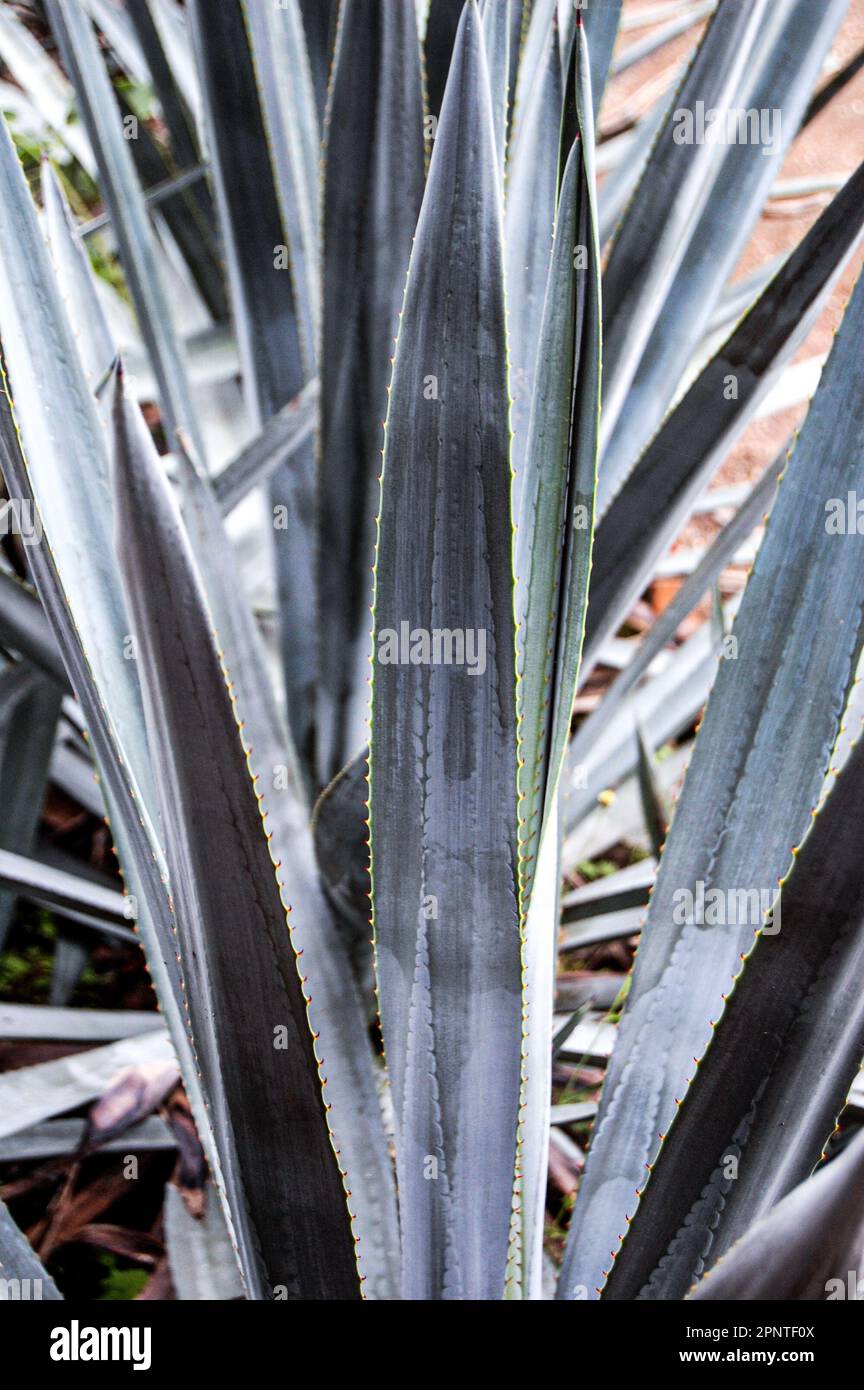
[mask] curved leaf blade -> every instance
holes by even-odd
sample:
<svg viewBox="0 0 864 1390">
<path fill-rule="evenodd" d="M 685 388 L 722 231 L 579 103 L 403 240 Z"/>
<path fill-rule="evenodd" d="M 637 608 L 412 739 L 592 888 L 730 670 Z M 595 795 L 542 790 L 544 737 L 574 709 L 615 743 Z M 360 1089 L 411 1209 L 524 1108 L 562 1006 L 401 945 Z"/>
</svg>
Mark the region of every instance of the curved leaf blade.
<svg viewBox="0 0 864 1390">
<path fill-rule="evenodd" d="M 320 1067 L 279 881 L 226 677 L 215 645 L 205 601 L 185 533 L 136 408 L 126 404 L 118 378 L 114 409 L 117 548 L 134 626 L 148 731 L 165 827 L 181 951 L 190 980 L 189 1007 L 236 1227 L 247 1286 L 252 1297 L 333 1298 L 359 1296 L 359 1287 L 344 1188 L 326 1120 Z"/>
<path fill-rule="evenodd" d="M 580 81 L 578 132 L 563 173 L 553 254 L 547 284 L 538 358 L 544 365 L 534 391 L 520 513 L 516 529 L 517 615 L 519 626 L 520 789 L 522 796 L 521 867 L 525 900 L 529 898 L 532 868 L 545 814 L 557 794 L 561 766 L 568 739 L 579 668 L 591 558 L 600 389 L 600 261 L 594 200 L 593 131 L 587 72 L 587 52 L 579 30 L 580 56 L 573 76 Z"/>
<path fill-rule="evenodd" d="M 864 1011 L 859 984 L 864 963 L 864 891 L 857 820 L 864 779 L 864 743 L 858 742 L 798 851 L 794 865 L 781 890 L 777 933 L 760 936 L 744 963 L 699 1068 L 658 1155 L 607 1286 L 606 1298 L 681 1298 L 704 1269 L 721 1257 L 817 1166 L 864 1056 Z"/>
<path fill-rule="evenodd" d="M 600 260 L 594 199 L 593 126 L 587 50 L 581 26 L 577 29 L 564 138 L 576 133 L 563 173 L 538 356 L 543 369 L 538 375 L 532 409 L 520 514 L 516 530 L 517 693 L 519 717 L 520 887 L 525 926 L 524 985 L 526 1020 L 521 1138 L 521 1165 L 523 1289 L 527 1297 L 540 1297 L 547 1170 L 548 1111 L 551 1088 L 551 1023 L 556 929 L 559 915 L 558 792 L 578 676 L 591 558 L 600 394 Z M 536 898 L 531 896 L 537 867 L 541 875 Z"/>
<path fill-rule="evenodd" d="M 609 71 L 621 16 L 622 0 L 594 0 L 584 7 L 584 23 L 591 64 L 591 88 L 593 95 L 593 106 L 595 121 L 599 111 Z"/>
<path fill-rule="evenodd" d="M 86 250 L 74 224 L 69 206 L 53 168 L 47 161 L 42 161 L 41 188 L 48 246 L 69 319 L 77 333 L 80 360 L 92 393 L 96 395 L 104 385 L 116 356 L 116 349 L 93 280 L 93 276 Z"/>
<path fill-rule="evenodd" d="M 391 1165 L 386 1145 L 365 1018 L 350 967 L 353 943 L 342 939 L 321 894 L 308 824 L 308 809 L 300 773 L 272 694 L 260 636 L 241 594 L 239 578 L 224 558 L 228 544 L 209 484 L 181 447 L 180 465 L 185 517 L 196 555 L 201 557 L 201 573 L 227 666 L 234 673 L 233 694 L 244 717 L 242 739 L 245 750 L 267 782 L 268 829 L 274 854 L 284 865 L 283 874 L 297 918 L 306 924 L 295 932 L 314 999 L 310 1012 L 313 1027 L 326 1038 L 330 1124 L 351 1179 L 360 1268 L 366 1297 L 388 1298 L 394 1295 L 399 1241 Z M 365 880 L 367 911 L 362 931 L 368 959 L 368 874 L 361 858 L 360 871 Z M 357 826 L 364 831 L 363 794 L 357 806 Z"/>
<path fill-rule="evenodd" d="M 515 659 L 506 390 L 507 372 L 499 190 L 495 167 L 493 119 L 479 13 L 473 0 L 464 10 L 412 257 L 395 361 L 387 426 L 375 587 L 370 815 L 376 961 L 384 1037 L 394 1103 L 403 1242 L 403 1293 L 406 1298 L 501 1298 L 504 1291 L 519 1104 L 522 999 L 517 876 Z M 474 666 L 430 664 L 393 664 L 389 658 L 406 627 L 423 633 L 459 631 L 486 654 Z M 432 367 L 441 376 L 439 400 L 424 396 L 424 377 Z M 488 1101 L 479 1117 L 475 1099 L 483 1089 Z M 491 1066 L 497 1081 L 491 1092 L 484 1085 Z M 427 1180 L 431 1160 L 438 1180 Z"/>
<path fill-rule="evenodd" d="M 503 182 L 509 112 L 510 46 L 513 24 L 511 13 L 511 0 L 483 0 L 481 11 L 483 22 L 496 134 L 496 148 L 499 171 Z"/>
<path fill-rule="evenodd" d="M 791 1193 L 735 1247 L 707 1278 L 701 1281 L 690 1295 L 694 1301 L 778 1300 L 787 1301 L 860 1297 L 858 1272 L 864 1257 L 861 1192 L 864 1179 L 864 1135 L 859 1134 L 844 1153 Z M 855 1293 L 849 1292 L 851 1272 Z"/>
<path fill-rule="evenodd" d="M 509 155 L 505 224 L 505 247 L 508 294 L 508 332 L 510 367 L 512 458 L 514 473 L 514 518 L 519 523 L 531 409 L 537 370 L 537 360 L 551 257 L 559 187 L 559 157 L 563 95 L 562 61 L 557 26 L 550 23 L 537 62 L 537 81 L 526 89 L 521 88 L 523 107 L 517 109 L 513 143 Z"/>
<path fill-rule="evenodd" d="M 302 18 L 296 0 L 277 7 L 243 0 L 243 10 L 258 80 L 262 113 L 267 129 L 276 190 L 290 254 L 295 301 L 305 358 L 310 372 L 315 370 L 320 322 L 321 285 L 318 216 L 318 122 Z"/>
</svg>

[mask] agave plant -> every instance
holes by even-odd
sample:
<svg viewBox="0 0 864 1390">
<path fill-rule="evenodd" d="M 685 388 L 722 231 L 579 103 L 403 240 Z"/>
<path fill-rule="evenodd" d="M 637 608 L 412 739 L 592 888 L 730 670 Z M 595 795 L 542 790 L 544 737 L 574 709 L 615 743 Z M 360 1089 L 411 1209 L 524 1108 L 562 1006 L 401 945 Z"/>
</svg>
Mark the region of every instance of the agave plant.
<svg viewBox="0 0 864 1390">
<path fill-rule="evenodd" d="M 0 138 L 0 340 L 3 354 L 2 465 L 13 515 L 30 520 L 24 580 L 0 571 L 4 927 L 17 894 L 51 906 L 86 928 L 136 934 L 148 959 L 161 1017 L 8 1010 L 4 1025 L 100 1042 L 87 1053 L 0 1076 L 0 1137 L 33 1135 L 47 1119 L 100 1098 L 125 1066 L 147 1066 L 151 1107 L 179 1068 L 217 1194 L 203 1231 L 168 1189 L 165 1219 L 179 1295 L 234 1297 L 225 1231 L 248 1299 L 536 1299 L 550 1296 L 556 1272 L 544 1248 L 550 1133 L 565 1134 L 574 1106 L 553 1103 L 553 1065 L 611 1057 L 557 1283 L 557 1298 L 805 1297 L 820 1297 L 859 1260 L 861 1139 L 814 1177 L 864 1055 L 864 893 L 855 814 L 864 779 L 858 732 L 864 557 L 853 498 L 864 485 L 864 290 L 855 289 L 798 438 L 748 495 L 642 639 L 620 638 L 630 613 L 728 453 L 770 394 L 788 404 L 789 363 L 818 320 L 864 232 L 864 167 L 845 182 L 785 261 L 732 286 L 731 278 L 794 137 L 844 83 L 818 84 L 848 0 L 719 0 L 684 70 L 631 129 L 598 147 L 594 129 L 621 18 L 621 0 L 186 0 L 45 0 L 62 73 L 34 16 L 0 14 L 0 56 L 43 119 L 50 149 L 34 199 L 8 130 Z M 34 852 L 39 805 L 49 773 L 105 810 L 125 882 L 124 894 Z M 555 1004 L 557 957 L 642 931 L 620 1025 Z M 670 652 L 677 630 L 770 509 L 770 517 L 741 600 Z M 659 853 L 572 891 L 576 864 L 640 836 L 643 812 Z M 69 162 L 97 179 L 105 216 L 84 226 L 69 208 Z M 0 1266 L 25 1280 L 42 1267 L 0 1209 Z M 576 694 L 601 662 L 619 673 L 588 718 L 573 718 Z M 136 115 L 113 80 L 119 69 L 150 91 L 157 118 Z M 653 43 L 684 32 L 706 9 L 673 4 Z M 726 139 L 693 135 L 694 112 L 730 115 Z M 100 242 L 117 252 L 121 274 L 97 277 L 89 250 Z M 655 766 L 654 751 L 694 728 L 700 732 Z M 666 800 L 685 760 L 689 766 L 670 822 Z M 91 755 L 99 788 L 79 791 Z"/>
</svg>

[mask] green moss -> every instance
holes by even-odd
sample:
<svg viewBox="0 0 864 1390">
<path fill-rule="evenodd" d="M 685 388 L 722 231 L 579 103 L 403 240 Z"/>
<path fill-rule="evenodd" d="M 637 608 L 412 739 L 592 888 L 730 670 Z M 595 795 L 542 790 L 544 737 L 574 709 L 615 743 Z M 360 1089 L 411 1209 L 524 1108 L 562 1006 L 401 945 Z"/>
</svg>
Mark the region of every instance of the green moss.
<svg viewBox="0 0 864 1390">
<path fill-rule="evenodd" d="M 610 860 L 599 860 L 597 861 L 582 861 L 577 866 L 578 873 L 588 882 L 611 875 L 617 871 L 619 866 Z"/>
<path fill-rule="evenodd" d="M 132 1268 L 119 1268 L 116 1256 L 103 1251 L 100 1255 L 100 1263 L 105 1271 L 98 1297 L 99 1301 L 133 1301 L 144 1287 L 149 1277 L 147 1270 Z"/>
</svg>

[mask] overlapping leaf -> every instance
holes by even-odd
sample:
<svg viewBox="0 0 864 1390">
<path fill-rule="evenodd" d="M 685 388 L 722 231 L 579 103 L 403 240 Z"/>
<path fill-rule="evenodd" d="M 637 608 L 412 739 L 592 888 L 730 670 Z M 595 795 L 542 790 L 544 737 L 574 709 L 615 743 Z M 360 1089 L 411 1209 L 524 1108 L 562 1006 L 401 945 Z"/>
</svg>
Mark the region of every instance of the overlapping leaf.
<svg viewBox="0 0 864 1390">
<path fill-rule="evenodd" d="M 538 351 L 543 367 L 534 391 L 516 537 L 517 615 L 520 626 L 519 659 L 520 685 L 520 788 L 523 798 L 521 846 L 525 896 L 529 897 L 533 863 L 545 812 L 557 793 L 558 777 L 568 738 L 578 672 L 590 568 L 600 388 L 600 307 L 599 262 L 594 201 L 593 138 L 587 70 L 587 50 L 583 43 L 569 80 L 579 83 L 577 134 L 563 171 L 552 260 L 549 271 Z"/>
<path fill-rule="evenodd" d="M 797 854 L 791 874 L 781 889 L 778 933 L 760 937 L 744 963 L 711 1042 L 657 1158 L 607 1286 L 606 1297 L 682 1298 L 692 1283 L 814 1169 L 820 1159 L 864 1054 L 864 1010 L 858 985 L 864 960 L 864 888 L 856 823 L 864 773 L 864 745 L 859 741 Z"/>
<path fill-rule="evenodd" d="M 523 1287 L 530 1296 L 538 1296 L 542 1258 L 551 1055 L 552 984 L 559 870 L 555 811 L 578 674 L 590 566 L 600 387 L 600 292 L 593 161 L 593 127 L 587 51 L 581 26 L 577 32 L 563 140 L 574 137 L 563 172 L 538 356 L 541 367 L 534 394 L 515 547 L 520 729 L 520 876 L 525 928 L 525 997 L 527 1021 L 521 1167 L 524 1210 L 522 1243 Z M 539 859 L 545 879 L 531 898 Z"/>
<path fill-rule="evenodd" d="M 286 243 L 279 199 L 271 170 L 269 144 L 240 0 L 225 0 L 216 8 L 195 2 L 190 8 L 200 71 L 203 104 L 228 269 L 235 329 L 240 347 L 244 389 L 251 417 L 259 429 L 300 393 L 308 378 L 292 271 L 294 248 Z M 314 452 L 308 441 L 287 465 L 277 466 L 270 483 L 270 502 L 273 509 L 281 635 L 289 725 L 300 763 L 306 768 L 312 756 L 315 655 L 313 527 L 314 505 Z M 270 120 L 278 119 L 271 107 Z"/>
<path fill-rule="evenodd" d="M 666 645 L 675 635 L 680 625 L 695 608 L 713 583 L 717 582 L 725 566 L 733 562 L 739 548 L 769 513 L 776 493 L 777 485 L 789 448 L 788 443 L 775 462 L 768 467 L 733 517 L 722 529 L 671 601 L 656 618 L 632 659 L 619 674 L 599 705 L 582 723 L 569 744 L 568 760 L 576 765 L 589 756 L 599 737 Z"/>
<path fill-rule="evenodd" d="M 688 391 L 647 448 L 633 474 L 598 525 L 587 621 L 585 665 L 592 666 L 604 641 L 613 635 L 653 573 L 654 566 L 674 538 L 715 468 L 753 414 L 775 376 L 804 341 L 864 229 L 862 210 L 863 165 L 840 191 Z"/>
<path fill-rule="evenodd" d="M 0 262 L 0 334 L 21 434 L 19 441 L 6 396 L 0 403 L 0 441 L 3 451 L 3 471 L 12 494 L 37 506 L 44 537 L 30 552 L 30 564 L 69 676 L 82 707 L 112 813 L 125 869 L 143 906 L 138 918 L 149 952 L 151 973 L 182 1061 L 205 1144 L 210 1127 L 197 1097 L 195 1069 L 187 1041 L 159 821 L 135 664 L 126 658 L 129 620 L 113 556 L 107 444 L 91 391 L 78 360 L 75 340 L 63 308 L 20 166 L 5 127 L 0 134 L 0 223 L 5 250 Z"/>
<path fill-rule="evenodd" d="M 319 601 L 318 781 L 325 786 L 364 745 L 368 688 L 368 624 L 378 479 L 393 348 L 406 273 L 424 182 L 423 112 L 419 47 L 413 6 L 383 0 L 341 0 L 325 137 L 323 234 L 324 294 L 321 363 L 321 429 L 319 483 L 318 587 Z M 424 390 L 441 392 L 435 363 L 429 363 Z"/>
<path fill-rule="evenodd" d="M 742 952 L 747 950 L 810 823 L 857 665 L 864 632 L 861 598 L 864 557 L 857 535 L 837 537 L 826 526 L 826 503 L 859 486 L 864 466 L 864 386 L 860 343 L 864 313 L 864 282 L 859 282 L 787 470 L 734 626 L 734 658 L 721 662 L 659 870 L 619 1036 L 606 1079 L 599 1118 L 569 1240 L 559 1293 L 572 1298 L 576 1288 L 599 1289 L 635 1202 L 635 1192 L 690 1080 L 694 1063 L 706 1047 Z M 726 908 L 699 911 L 710 890 Z M 801 697 L 805 672 L 808 698 Z"/>
<path fill-rule="evenodd" d="M 303 19 L 319 118 L 319 122 L 323 125 L 329 75 L 334 21 L 338 0 L 299 0 Z"/>
<path fill-rule="evenodd" d="M 20 665 L 6 667 L 0 674 L 0 848 L 18 854 L 26 854 L 32 849 L 44 798 L 63 692 L 61 686 L 28 667 Z M 0 951 L 4 944 L 15 901 L 14 893 L 3 891 L 0 895 Z"/>
<path fill-rule="evenodd" d="M 252 773 L 248 767 L 230 691 L 210 627 L 206 604 L 184 532 L 138 412 L 124 401 L 119 381 L 115 398 L 115 485 L 118 551 L 135 632 L 148 729 L 166 835 L 181 951 L 188 977 L 190 1014 L 240 1246 L 244 1274 L 251 1297 L 348 1298 L 359 1291 L 345 1195 L 325 1116 L 319 1064 L 281 891 L 282 885 L 271 858 Z"/>
<path fill-rule="evenodd" d="M 664 417 L 676 387 L 705 330 L 722 287 L 734 270 L 805 111 L 807 99 L 848 6 L 848 0 L 836 0 L 820 7 L 816 18 L 810 0 L 779 0 L 760 30 L 750 65 L 731 104 L 733 114 L 755 112 L 759 122 L 759 138 L 754 140 L 750 115 L 744 140 L 738 126 L 714 178 L 711 196 L 696 223 L 686 229 L 684 254 L 658 313 L 613 433 L 607 436 L 602 458 L 599 504 L 604 511 Z M 616 238 L 604 288 L 609 298 L 609 332 L 614 341 L 616 316 L 631 311 L 620 307 L 633 271 L 631 242 L 638 236 L 642 245 L 651 245 L 670 216 L 668 196 L 653 202 L 648 190 L 666 189 L 674 166 L 709 160 L 709 148 L 675 143 L 690 101 L 707 97 L 693 77 L 684 84 L 668 110 L 636 196 Z"/>
<path fill-rule="evenodd" d="M 157 250 L 146 207 L 113 92 L 90 22 L 83 8 L 66 0 L 47 0 L 48 15 L 76 89 L 79 106 L 99 163 L 101 191 L 109 210 L 120 249 L 123 266 L 159 386 L 160 401 L 170 437 L 179 425 L 187 429 L 200 447 L 183 354 L 172 323 Z"/>
<path fill-rule="evenodd" d="M 274 7 L 244 0 L 243 8 L 259 85 L 262 112 L 269 137 L 275 187 L 291 257 L 294 296 L 307 371 L 311 375 L 317 360 L 321 296 L 317 198 L 318 184 L 319 136 L 314 94 L 301 13 L 296 2 Z"/>
<path fill-rule="evenodd" d="M 604 356 L 606 364 L 601 453 L 621 413 L 638 366 L 695 230 L 712 194 L 723 163 L 723 149 L 718 143 L 686 144 L 661 136 L 654 145 L 629 215 L 617 233 L 604 276 Z M 718 6 L 676 98 L 679 109 L 693 115 L 698 100 L 706 108 L 723 111 L 737 105 L 772 0 L 745 0 L 740 4 Z"/>
<path fill-rule="evenodd" d="M 861 1283 L 859 1272 L 864 1254 L 864 1215 L 861 1194 L 864 1171 L 864 1137 L 860 1133 L 845 1152 L 812 1178 L 800 1185 L 760 1222 L 692 1292 L 693 1301 L 831 1300 L 860 1297 Z"/>
<path fill-rule="evenodd" d="M 311 984 L 313 1023 L 329 1031 L 328 1074 L 334 1129 L 356 1193 L 360 1261 L 368 1297 L 391 1297 L 397 1272 L 399 1241 L 391 1167 L 386 1147 L 365 1020 L 344 941 L 340 939 L 317 882 L 308 817 L 289 751 L 275 763 L 259 742 L 255 762 L 267 784 L 267 803 L 279 855 L 296 873 L 292 896 L 298 909 L 298 934 Z M 244 345 L 248 387 L 261 419 L 273 421 L 282 402 L 293 399 L 302 375 L 300 342 L 289 273 L 274 268 L 273 246 L 281 237 L 278 202 L 268 168 L 266 139 L 240 5 L 232 0 L 215 16 L 200 14 L 197 30 L 204 102 L 210 124 L 220 203 L 233 268 L 231 274 L 237 328 Z M 313 454 L 311 441 L 276 470 L 270 500 L 288 513 L 285 526 L 276 530 L 282 633 L 289 720 L 298 762 L 308 777 L 311 750 L 314 665 Z M 217 521 L 203 480 L 188 472 L 201 538 L 216 535 Z M 236 693 L 259 702 L 263 691 L 241 653 Z M 215 593 L 225 584 L 215 573 L 211 585 Z M 250 150 L 256 151 L 257 166 L 246 163 Z M 232 595 L 225 592 L 222 607 L 228 610 Z M 242 651 L 249 648 L 240 631 Z"/>
<path fill-rule="evenodd" d="M 39 669 L 62 685 L 66 684 L 66 671 L 51 629 L 36 595 L 31 587 L 3 571 L 0 575 L 0 638 L 5 646 L 23 655 Z"/>
<path fill-rule="evenodd" d="M 623 0 L 593 0 L 584 9 L 584 22 L 591 64 L 591 88 L 593 95 L 595 120 L 602 100 L 619 26 Z"/>
<path fill-rule="evenodd" d="M 437 117 L 440 112 L 464 0 L 421 0 L 425 6 L 424 55 L 427 99 L 430 112 Z"/>
<path fill-rule="evenodd" d="M 550 23 L 542 33 L 542 45 L 538 39 L 539 11 L 535 11 L 519 74 L 533 61 L 533 45 L 538 45 L 536 81 L 519 88 L 512 148 L 509 154 L 505 229 L 508 297 L 512 447 L 514 475 L 514 518 L 519 521 L 531 406 L 536 376 L 538 351 L 551 254 L 560 177 L 559 155 L 563 92 L 562 56 L 557 25 Z"/>
</svg>

